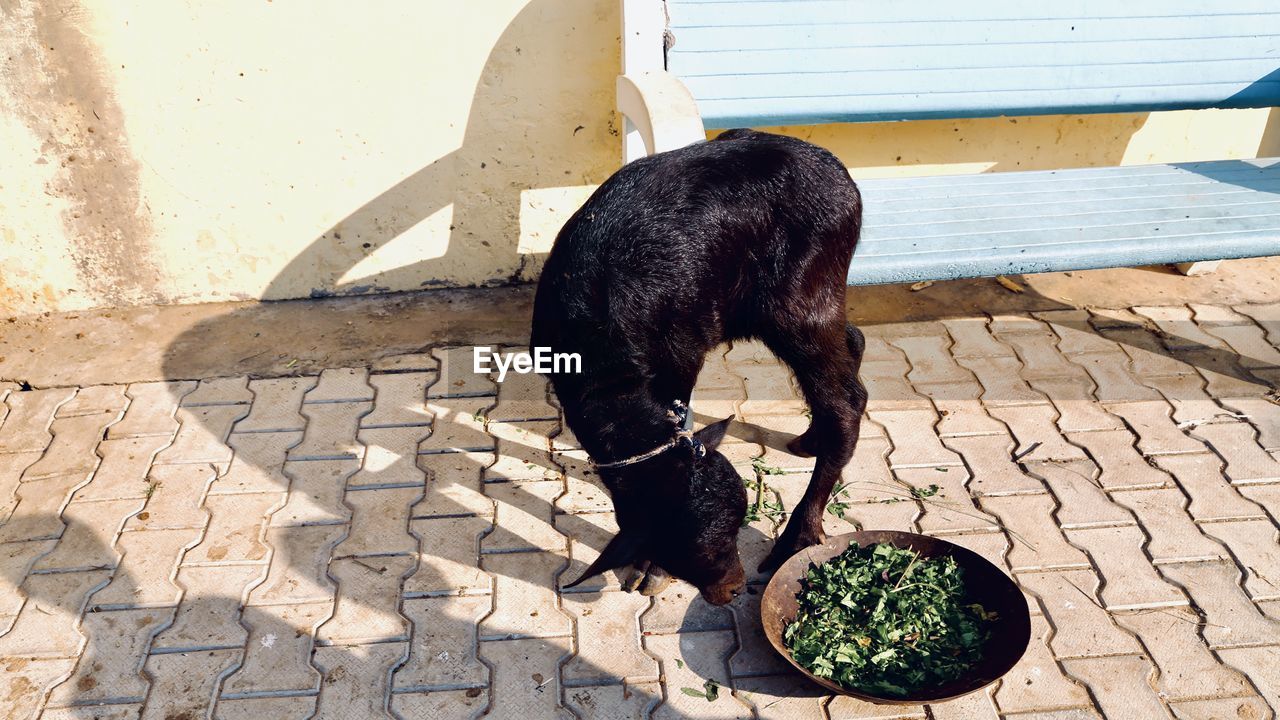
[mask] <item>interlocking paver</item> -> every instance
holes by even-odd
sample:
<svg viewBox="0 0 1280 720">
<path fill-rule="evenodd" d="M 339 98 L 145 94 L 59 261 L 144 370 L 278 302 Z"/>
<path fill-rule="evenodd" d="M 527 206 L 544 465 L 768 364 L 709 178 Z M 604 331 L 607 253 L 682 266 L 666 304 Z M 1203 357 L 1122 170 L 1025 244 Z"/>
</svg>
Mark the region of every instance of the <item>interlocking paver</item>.
<svg viewBox="0 0 1280 720">
<path fill-rule="evenodd" d="M 26 452 L 22 453 L 8 453 L 0 454 L 0 523 L 6 521 L 17 504 L 16 492 L 19 486 L 21 475 L 28 467 L 40 458 L 41 452 Z"/>
<path fill-rule="evenodd" d="M 482 550 L 487 553 L 495 553 L 534 550 L 566 550 L 567 539 L 554 525 L 555 500 L 563 492 L 564 484 L 558 480 L 520 483 L 496 483 L 486 486 L 486 493 L 495 500 L 497 511 L 494 530 L 481 541 Z"/>
<path fill-rule="evenodd" d="M 564 494 L 555 502 L 558 511 L 566 513 L 599 512 L 608 512 L 613 510 L 612 500 L 597 471 L 584 451 L 570 451 L 557 454 L 553 460 L 563 468 L 566 486 Z"/>
<path fill-rule="evenodd" d="M 995 694 L 996 703 L 1003 715 L 1025 712 L 1044 711 L 1083 707 L 1088 707 L 1092 704 L 1088 694 L 1082 686 L 1065 675 L 1053 657 L 1047 644 L 1052 632 L 1047 620 L 1034 615 L 1031 619 L 1032 631 L 1031 640 L 1027 650 L 1021 661 L 1005 676 Z"/>
<path fill-rule="evenodd" d="M 227 445 L 227 438 L 233 425 L 248 413 L 250 406 L 243 404 L 226 405 L 208 405 L 192 407 L 179 407 L 176 413 L 180 426 L 172 443 L 158 454 L 154 460 L 155 464 L 205 464 L 230 462 L 233 450 Z"/>
<path fill-rule="evenodd" d="M 300 431 L 279 432 L 232 433 L 227 440 L 234 453 L 226 472 L 221 473 L 209 490 L 209 494 L 284 492 L 289 486 L 289 480 L 283 471 L 288 451 L 303 439 Z"/>
<path fill-rule="evenodd" d="M 919 393 L 905 380 L 910 368 L 904 359 L 897 358 L 892 360 L 864 361 L 858 374 L 869 395 L 868 408 L 878 410 L 900 410 L 922 408 L 926 409 L 930 407 L 929 399 Z"/>
<path fill-rule="evenodd" d="M 1130 362 L 1128 356 L 1120 352 L 1106 352 L 1072 356 L 1072 361 L 1082 366 L 1096 385 L 1094 393 L 1097 400 L 1103 403 L 1136 402 L 1160 399 L 1159 393 L 1139 382 L 1128 370 Z"/>
<path fill-rule="evenodd" d="M 1250 485 L 1239 488 L 1241 495 L 1265 509 L 1273 520 L 1280 518 L 1280 484 L 1266 484 L 1262 485 Z"/>
<path fill-rule="evenodd" d="M 1068 544 L 1053 520 L 1056 502 L 1050 495 L 1015 495 L 1005 496 L 983 497 L 980 504 L 983 509 L 996 515 L 1014 538 L 1009 555 L 1009 564 L 1013 570 L 1057 569 L 1083 567 L 1088 567 L 1088 559 L 1080 550 Z"/>
<path fill-rule="evenodd" d="M 1007 430 L 1004 425 L 987 414 L 979 398 L 983 389 L 975 383 L 961 385 L 932 386 L 944 390 L 939 393 L 932 393 L 929 388 L 921 388 L 921 392 L 928 394 L 933 398 L 941 419 L 937 427 L 938 435 L 944 439 L 953 437 L 1006 434 Z"/>
<path fill-rule="evenodd" d="M 142 703 L 129 703 L 125 704 L 95 705 L 55 708 L 47 707 L 40 715 L 41 720 L 136 720 L 140 717 L 142 710 Z"/>
<path fill-rule="evenodd" d="M 904 352 L 911 366 L 907 378 L 913 385 L 940 383 L 964 383 L 974 381 L 970 372 L 957 364 L 949 351 L 950 340 L 944 333 L 927 336 L 902 337 L 889 340 L 890 343 Z"/>
<path fill-rule="evenodd" d="M 88 481 L 88 477 L 81 473 L 72 475 L 47 478 L 21 484 L 16 493 L 17 504 L 6 523 L 0 526 L 0 543 L 37 539 L 51 539 L 59 537 L 63 532 L 65 526 L 60 514 L 72 493 Z"/>
<path fill-rule="evenodd" d="M 417 448 L 429 433 L 428 428 L 411 426 L 368 429 L 361 430 L 358 435 L 358 441 L 365 446 L 363 463 L 359 472 L 348 480 L 348 489 L 364 488 L 420 487 L 425 484 L 425 474 L 418 464 Z"/>
<path fill-rule="evenodd" d="M 1204 614 L 1203 638 L 1214 648 L 1252 645 L 1273 644 L 1280 635 L 1280 623 L 1266 618 L 1248 598 L 1240 585 L 1240 570 L 1231 562 L 1175 564 L 1162 567 L 1164 575 L 1187 590 L 1195 604 Z"/>
<path fill-rule="evenodd" d="M 1092 462 L 1085 460 L 1037 463 L 1030 465 L 1028 471 L 1043 479 L 1059 503 L 1055 517 L 1058 525 L 1063 528 L 1079 528 L 1134 523 L 1134 518 L 1106 494 L 1098 480 L 1099 470 Z"/>
<path fill-rule="evenodd" d="M 1013 357 L 1013 351 L 1006 346 L 996 341 L 987 330 L 988 320 L 984 318 L 958 318 L 954 319 L 945 319 L 941 321 L 946 328 L 953 341 L 950 353 L 955 357 Z"/>
<path fill-rule="evenodd" d="M 666 690 L 664 700 L 652 713 L 652 718 L 749 718 L 750 710 L 729 693 L 728 686 L 729 675 L 726 660 L 736 646 L 733 632 L 699 632 L 670 635 L 653 635 L 645 637 L 644 643 L 649 652 L 661 661 Z M 702 690 L 705 680 L 714 680 L 723 687 L 716 700 L 709 702 L 706 698 L 692 697 L 681 692 L 680 688 L 687 687 Z"/>
<path fill-rule="evenodd" d="M 1280 707 L 1280 647 L 1272 646 L 1220 650 L 1219 654 L 1226 663 L 1239 669 L 1247 674 L 1272 709 Z"/>
<path fill-rule="evenodd" d="M 195 382 L 182 381 L 178 382 L 154 382 L 129 384 L 124 391 L 130 401 L 124 417 L 107 430 L 107 439 L 152 436 L 171 436 L 179 429 L 174 414 L 181 398 L 193 391 L 197 387 Z"/>
<path fill-rule="evenodd" d="M 1265 451 L 1255 442 L 1256 430 L 1246 422 L 1231 422 L 1201 425 L 1190 431 L 1193 435 L 1205 441 L 1226 462 L 1225 475 L 1234 484 L 1280 481 L 1280 462 Z"/>
<path fill-rule="evenodd" d="M 661 686 L 657 683 L 641 683 L 637 684 L 571 688 L 566 690 L 566 705 L 585 720 L 642 720 L 645 716 L 645 710 L 660 701 L 662 694 Z"/>
<path fill-rule="evenodd" d="M 429 401 L 428 407 L 434 418 L 431 433 L 419 448 L 421 453 L 458 452 L 493 450 L 495 446 L 495 439 L 485 432 L 482 412 L 493 403 L 491 397 L 449 398 Z"/>
<path fill-rule="evenodd" d="M 997 334 L 1000 341 L 1012 347 L 1022 363 L 1021 374 L 1024 380 L 1031 381 L 1047 378 L 1078 378 L 1087 380 L 1086 374 L 1076 363 L 1082 362 L 1078 356 L 1069 361 L 1057 348 L 1057 336 L 1050 332 L 1037 330 L 1029 333 Z"/>
<path fill-rule="evenodd" d="M 1047 323 L 1059 338 L 1058 347 L 1061 352 L 1067 355 L 1090 353 L 1118 352 L 1119 349 L 1115 342 L 1099 334 L 1091 325 L 1092 315 L 1086 310 L 1076 309 L 1033 312 L 1035 317 Z"/>
<path fill-rule="evenodd" d="M 1142 649 L 1134 638 L 1112 622 L 1111 617 L 1097 598 L 1098 578 L 1090 569 L 1053 572 L 1020 574 L 1017 579 L 1022 586 L 1037 595 L 1054 629 L 1054 634 L 1049 642 L 1054 655 L 1059 659 L 1141 653 Z"/>
<path fill-rule="evenodd" d="M 333 582 L 328 578 L 327 567 L 332 548 L 346 533 L 346 528 L 340 525 L 316 525 L 308 526 L 269 528 L 266 534 L 266 543 L 273 551 L 267 578 L 250 593 L 249 605 L 297 604 L 315 602 L 331 602 L 334 595 Z"/>
<path fill-rule="evenodd" d="M 497 385 L 497 404 L 485 414 L 492 422 L 524 421 L 559 418 L 559 410 L 548 401 L 549 384 L 546 378 L 534 373 L 523 374 L 508 372 L 503 382 Z M 503 352 L 527 352 L 528 348 L 503 348 Z"/>
<path fill-rule="evenodd" d="M 230 495 L 208 496 L 205 501 L 205 509 L 211 514 L 204 540 L 184 556 L 184 564 L 243 563 L 266 562 L 269 551 L 260 539 L 270 511 L 282 503 L 283 493 L 255 493 Z"/>
<path fill-rule="evenodd" d="M 1154 668 L 1146 658 L 1133 655 L 1065 660 L 1063 666 L 1067 672 L 1087 685 L 1105 717 L 1120 718 L 1153 718 L 1168 717 L 1168 711 L 1148 681 L 1154 674 Z"/>
<path fill-rule="evenodd" d="M 403 605 L 403 613 L 413 624 L 409 661 L 395 673 L 394 684 L 398 691 L 425 691 L 469 687 L 483 687 L 489 681 L 489 669 L 477 659 L 477 624 L 491 610 L 492 600 L 488 597 L 441 596 L 437 597 L 406 599 Z"/>
<path fill-rule="evenodd" d="M 764 452 L 759 461 L 764 466 L 781 469 L 785 472 L 811 472 L 816 462 L 815 458 L 805 458 L 794 455 L 786 449 L 786 444 L 792 438 L 806 431 L 810 423 L 809 419 L 802 415 L 753 415 L 743 417 L 744 423 L 753 426 L 753 439 L 764 447 Z"/>
<path fill-rule="evenodd" d="M 249 629 L 241 666 L 226 679 L 222 687 L 223 697 L 256 693 L 304 692 L 316 690 L 321 677 L 310 661 L 315 630 L 331 615 L 333 605 L 329 602 L 245 607 L 241 620 Z"/>
<path fill-rule="evenodd" d="M 983 691 L 975 692 L 957 699 L 930 705 L 929 710 L 932 717 L 936 720 L 994 720 L 999 717 L 993 698 L 994 688 L 989 688 Z"/>
<path fill-rule="evenodd" d="M 736 617 L 736 628 L 739 645 L 737 649 L 729 659 L 730 674 L 734 677 L 749 677 L 791 673 L 791 666 L 777 653 L 773 650 L 765 634 L 761 620 L 761 602 L 763 595 L 763 589 L 752 588 L 750 592 L 744 593 L 728 605 Z"/>
<path fill-rule="evenodd" d="M 481 643 L 481 655 L 494 667 L 492 683 L 492 704 L 488 715 L 497 718 L 541 718 L 571 720 L 573 716 L 560 705 L 561 690 L 557 677 L 557 662 L 570 651 L 568 638 L 538 638 Z"/>
<path fill-rule="evenodd" d="M 1014 494 L 1043 492 L 1044 488 L 1039 481 L 1023 472 L 1012 459 L 1016 445 L 1012 437 L 1005 433 L 994 435 L 944 438 L 943 442 L 948 448 L 961 454 L 974 475 L 969 484 L 969 490 L 976 495 Z"/>
<path fill-rule="evenodd" d="M 796 387 L 794 378 L 789 368 L 777 362 L 768 364 L 747 364 L 731 365 L 732 370 L 742 377 L 746 391 L 746 400 L 740 404 L 743 415 L 801 413 L 805 407 L 805 402 Z"/>
<path fill-rule="evenodd" d="M 1165 607 L 1186 604 L 1186 598 L 1178 589 L 1163 580 L 1142 551 L 1147 539 L 1142 530 L 1135 526 L 1115 526 L 1113 527 L 1069 529 L 1065 531 L 1068 540 L 1087 551 L 1098 568 L 1105 583 L 1100 593 L 1103 604 L 1111 611 L 1152 607 Z"/>
<path fill-rule="evenodd" d="M 497 460 L 484 470 L 483 476 L 486 481 L 520 480 L 542 480 L 558 478 L 560 473 L 552 459 L 549 449 L 550 437 L 558 427 L 558 421 L 496 423 L 489 426 L 489 433 L 497 442 Z"/>
<path fill-rule="evenodd" d="M 965 468 L 961 467 L 945 468 L 917 468 L 897 469 L 893 472 L 899 480 L 910 488 L 912 493 L 922 498 L 923 512 L 917 521 L 920 531 L 927 534 L 939 534 L 998 529 L 1000 523 L 993 517 L 976 506 L 966 488 L 969 476 Z"/>
<path fill-rule="evenodd" d="M 304 403 L 359 403 L 373 400 L 375 396 L 374 387 L 368 383 L 369 371 L 362 368 L 344 368 L 338 369 L 330 368 L 322 371 L 317 382 L 304 396 Z"/>
<path fill-rule="evenodd" d="M 1094 398 L 1094 383 L 1077 377 L 1048 377 L 1030 381 L 1032 386 L 1049 397 L 1059 413 L 1056 423 L 1062 432 L 1074 432 L 1123 429 L 1124 425 L 1117 417 L 1108 413 Z"/>
<path fill-rule="evenodd" d="M 373 412 L 361 419 L 361 428 L 430 425 L 432 416 L 426 405 L 426 389 L 435 379 L 435 373 L 418 372 L 416 373 L 378 374 L 369 376 L 368 382 L 375 388 L 375 403 Z"/>
<path fill-rule="evenodd" d="M 1238 698 L 1218 698 L 1173 702 L 1169 703 L 1173 716 L 1179 720 L 1215 720 L 1219 718 L 1268 718 L 1273 711 L 1259 696 Z"/>
<path fill-rule="evenodd" d="M 33 660 L 22 657 L 0 658 L 0 697 L 5 698 L 5 707 L 8 717 L 16 720 L 36 717 L 46 693 L 51 685 L 57 682 L 71 672 L 75 663 L 75 659 Z"/>
<path fill-rule="evenodd" d="M 872 419 L 885 427 L 892 443 L 892 450 L 889 456 L 891 467 L 898 468 L 949 466 L 959 466 L 963 464 L 959 456 L 942 445 L 934 430 L 934 426 L 939 420 L 939 416 L 932 409 L 922 410 L 894 410 L 874 411 L 870 413 Z"/>
<path fill-rule="evenodd" d="M 208 465 L 184 465 L 162 466 L 154 466 L 148 476 L 150 486 L 143 511 L 129 518 L 125 525 L 126 531 L 139 531 L 187 528 L 204 528 L 209 522 L 208 512 L 202 507 L 208 488 L 216 476 L 214 468 Z"/>
<path fill-rule="evenodd" d="M 488 374 L 474 372 L 473 347 L 452 347 L 450 348 L 435 348 L 430 351 L 439 363 L 439 374 L 436 382 L 428 388 L 428 398 L 465 397 L 496 394 L 496 384 Z M 491 397 L 486 405 L 494 404 Z"/>
<path fill-rule="evenodd" d="M 482 567 L 494 577 L 494 611 L 480 625 L 481 640 L 499 640 L 528 637 L 541 638 L 568 636 L 572 630 L 571 619 L 560 610 L 553 579 L 566 564 L 564 555 L 548 552 L 490 554 L 484 557 Z"/>
<path fill-rule="evenodd" d="M 408 621 L 399 611 L 400 588 L 406 575 L 414 569 L 415 558 L 404 556 L 383 556 L 366 558 L 352 557 L 332 560 L 328 572 L 337 582 L 336 604 L 332 617 L 322 624 L 317 632 L 317 642 L 324 645 L 349 645 L 408 640 Z"/>
<path fill-rule="evenodd" d="M 613 513 L 586 513 L 574 515 L 556 515 L 555 528 L 569 538 L 571 562 L 560 578 L 560 584 L 564 585 L 578 578 L 599 555 L 600 551 L 619 530 Z M 585 592 L 619 588 L 622 570 L 611 570 L 587 580 L 569 592 L 578 591 Z"/>
<path fill-rule="evenodd" d="M 1132 511 L 1151 539 L 1145 547 L 1147 553 L 1155 563 L 1200 561 L 1226 559 L 1226 553 L 1221 545 L 1210 540 L 1202 531 L 1206 531 L 1213 535 L 1208 526 L 1197 526 L 1187 511 L 1187 497 L 1177 488 L 1166 488 L 1119 492 L 1112 494 L 1114 500 Z"/>
<path fill-rule="evenodd" d="M 1196 425 L 1214 421 L 1218 418 L 1227 417 L 1227 413 L 1204 390 L 1204 380 L 1197 375 L 1177 375 L 1168 377 L 1152 376 L 1144 377 L 1144 382 L 1161 393 L 1174 408 L 1173 419 L 1180 427 Z"/>
<path fill-rule="evenodd" d="M 1156 457 L 1155 463 L 1174 477 L 1178 485 L 1190 498 L 1188 512 L 1197 521 L 1230 520 L 1263 517 L 1265 512 L 1258 505 L 1242 496 L 1240 489 L 1232 486 L 1222 473 L 1222 460 L 1216 455 L 1205 453 L 1201 454 Z"/>
<path fill-rule="evenodd" d="M 330 460 L 362 457 L 363 447 L 357 440 L 357 423 L 372 410 L 373 402 L 325 402 L 302 405 L 302 413 L 307 419 L 307 425 L 302 442 L 289 450 L 288 457 L 290 461 L 311 460 Z"/>
<path fill-rule="evenodd" d="M 181 596 L 181 589 L 172 582 L 173 575 L 184 551 L 198 542 L 202 534 L 201 528 L 157 529 L 122 533 L 116 545 L 122 555 L 118 570 L 109 585 L 92 597 L 92 605 L 100 607 L 150 607 L 176 604 Z"/>
<path fill-rule="evenodd" d="M 1040 393 L 1032 389 L 1020 375 L 1021 362 L 1011 355 L 1009 357 L 957 358 L 958 363 L 972 372 L 978 379 L 984 390 L 981 399 L 988 408 L 1004 407 L 1045 403 L 1047 399 Z"/>
<path fill-rule="evenodd" d="M 1086 458 L 1084 451 L 1069 442 L 1060 435 L 1056 423 L 1058 412 L 1050 403 L 1009 407 L 994 407 L 989 409 L 992 415 L 1007 424 L 1012 435 L 1019 443 L 1014 455 L 1022 462 L 1030 462 L 1055 460 L 1060 461 Z"/>
<path fill-rule="evenodd" d="M 240 608 L 247 589 L 265 577 L 266 567 L 259 565 L 186 567 L 180 569 L 175 580 L 185 590 L 172 625 L 164 629 L 154 640 L 151 652 L 243 647 L 247 633 L 240 623 Z"/>
<path fill-rule="evenodd" d="M 49 658 L 60 657 L 75 657 L 84 639 L 75 626 L 88 596 L 108 579 L 110 573 L 103 571 L 28 575 L 21 587 L 27 598 L 8 633 L 0 637 L 0 658 L 17 657 Z"/>
<path fill-rule="evenodd" d="M 88 639 L 74 673 L 54 689 L 49 701 L 50 706 L 112 702 L 117 703 L 141 703 L 145 698 L 150 683 L 140 673 L 152 635 L 171 621 L 173 609 L 163 608 L 90 613 L 85 615 L 79 631 Z"/>
<path fill-rule="evenodd" d="M 413 517 L 417 518 L 474 514 L 492 517 L 494 511 L 493 502 L 482 491 L 482 476 L 484 467 L 493 462 L 493 455 L 486 453 L 441 453 L 419 456 L 418 466 L 426 472 L 428 479 L 425 495 L 413 508 Z"/>
<path fill-rule="evenodd" d="M 144 436 L 104 440 L 96 448 L 102 459 L 88 484 L 76 491 L 72 501 L 85 501 L 144 498 L 148 491 L 147 475 L 154 455 L 171 442 L 171 436 Z"/>
<path fill-rule="evenodd" d="M 410 555 L 418 549 L 418 541 L 409 535 L 408 527 L 412 506 L 421 497 L 422 489 L 412 488 L 353 490 L 346 493 L 345 502 L 353 509 L 349 535 L 334 550 L 334 557 L 399 554 Z"/>
<path fill-rule="evenodd" d="M 423 596 L 489 593 L 493 583 L 489 575 L 480 569 L 479 550 L 480 536 L 490 530 L 492 523 L 489 518 L 477 516 L 462 516 L 449 518 L 416 519 L 411 522 L 412 533 L 421 538 L 421 552 L 417 569 L 406 581 L 404 587 L 405 594 L 412 597 Z"/>
<path fill-rule="evenodd" d="M 928 716 L 923 705 L 898 705 L 888 706 L 875 704 L 847 696 L 835 696 L 827 706 L 827 710 L 833 720 L 924 720 Z"/>
<path fill-rule="evenodd" d="M 1218 540 L 1225 545 L 1245 572 L 1244 588 L 1254 600 L 1275 599 L 1280 598 L 1280 545 L 1277 541 L 1277 525 L 1265 520 L 1245 521 L 1205 524 L 1200 527 L 1205 534 Z"/>
<path fill-rule="evenodd" d="M 290 697 L 264 697 L 223 699 L 216 705 L 215 720 L 258 720 L 262 718 L 272 718 L 272 720 L 307 720 L 315 715 L 316 696 L 294 696 Z"/>
<path fill-rule="evenodd" d="M 1223 664 L 1214 656 L 1200 636 L 1199 629 L 1203 619 L 1192 608 L 1185 606 L 1118 614 L 1113 616 L 1118 624 L 1138 636 L 1161 672 L 1155 683 L 1159 691 L 1172 700 L 1225 696 L 1232 697 L 1247 695 L 1251 692 L 1248 683 L 1240 673 Z"/>
<path fill-rule="evenodd" d="M 1252 369 L 1257 368 L 1280 367 L 1280 350 L 1268 343 L 1263 328 L 1256 324 L 1249 318 L 1238 314 L 1224 306 L 1192 304 L 1197 324 L 1208 333 L 1227 343 L 1239 356 L 1239 361 L 1242 366 Z"/>
<path fill-rule="evenodd" d="M 1204 452 L 1204 446 L 1183 433 L 1172 420 L 1171 415 L 1172 407 L 1165 402 L 1160 400 L 1119 403 L 1108 405 L 1107 410 L 1125 421 L 1138 436 L 1137 447 L 1144 456 L 1171 454 Z"/>
<path fill-rule="evenodd" d="M 1169 476 L 1148 464 L 1134 446 L 1135 439 L 1127 430 L 1084 433 L 1072 433 L 1067 435 L 1070 441 L 1085 448 L 1101 469 L 1098 481 L 1101 487 L 1110 490 L 1148 488 L 1167 486 L 1170 482 Z"/>
<path fill-rule="evenodd" d="M 317 377 L 289 377 L 250 380 L 248 387 L 252 394 L 252 406 L 248 415 L 236 424 L 234 432 L 241 433 L 301 431 L 305 428 L 305 420 L 300 412 L 304 395 L 313 389 L 318 381 Z"/>
<path fill-rule="evenodd" d="M 143 508 L 143 499 L 90 502 L 70 502 L 61 515 L 67 526 L 56 546 L 33 565 L 32 570 L 37 572 L 55 570 L 64 571 L 80 569 L 104 569 L 114 567 L 119 557 L 113 546 L 116 537 L 127 518 Z"/>
<path fill-rule="evenodd" d="M 1223 398 L 1221 402 L 1227 409 L 1246 416 L 1249 422 L 1258 432 L 1257 442 L 1264 449 L 1272 452 L 1280 450 L 1280 403 L 1265 399 L 1253 397 L 1246 398 Z"/>
<path fill-rule="evenodd" d="M 762 720 L 828 720 L 824 708 L 827 699 L 805 679 L 794 672 L 788 674 L 742 678 L 735 681 L 739 699 L 749 705 Z"/>
<path fill-rule="evenodd" d="M 283 473 L 291 479 L 286 504 L 271 516 L 270 526 L 277 527 L 311 524 L 346 522 L 350 516 L 350 508 L 342 502 L 348 478 L 358 471 L 361 463 L 353 458 L 336 460 L 288 462 L 283 467 Z"/>
<path fill-rule="evenodd" d="M 0 576 L 4 581 L 0 586 L 0 636 L 6 630 L 25 602 L 26 594 L 19 587 L 35 561 L 55 547 L 55 540 L 31 540 L 0 543 Z"/>
<path fill-rule="evenodd" d="M 696 589 L 684 582 L 677 581 L 654 599 L 651 608 L 641 616 L 641 625 L 646 636 L 651 635 L 719 630 L 732 630 L 734 625 L 732 613 L 727 608 L 709 605 L 701 596 Z"/>
<path fill-rule="evenodd" d="M 72 399 L 75 389 L 49 389 L 10 393 L 5 401 L 9 411 L 0 430 L 0 453 L 41 452 L 47 447 L 52 438 L 49 428 L 58 407 Z"/>
<path fill-rule="evenodd" d="M 573 616 L 579 641 L 576 655 L 562 667 L 562 680 L 568 686 L 608 684 L 658 679 L 658 663 L 641 649 L 638 618 L 650 605 L 649 599 L 637 593 L 613 592 L 604 593 L 583 593 L 566 596 L 563 600 L 565 611 Z"/>
<path fill-rule="evenodd" d="M 151 690 L 141 716 L 142 720 L 170 720 L 174 718 L 206 718 L 212 709 L 214 692 L 220 676 L 235 665 L 240 655 L 240 650 L 204 650 L 202 651 L 152 655 L 146 660 L 145 671 L 151 680 Z"/>
</svg>

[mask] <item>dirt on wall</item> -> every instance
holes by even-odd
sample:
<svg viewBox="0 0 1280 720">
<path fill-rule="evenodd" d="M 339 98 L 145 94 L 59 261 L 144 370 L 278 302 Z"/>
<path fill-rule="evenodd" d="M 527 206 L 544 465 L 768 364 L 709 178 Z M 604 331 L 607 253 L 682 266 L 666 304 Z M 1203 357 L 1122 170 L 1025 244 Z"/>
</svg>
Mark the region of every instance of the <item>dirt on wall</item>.
<svg viewBox="0 0 1280 720">
<path fill-rule="evenodd" d="M 90 19 L 86 10 L 76 2 L 54 3 L 47 0 L 0 0 L 0 100 L 4 111 L 19 119 L 42 143 L 40 161 L 57 165 L 43 191 L 63 203 L 61 222 L 71 245 L 80 290 L 101 305 L 126 305 L 159 301 L 156 291 L 158 269 L 148 253 L 152 226 L 139 192 L 139 165 L 128 146 L 123 115 L 96 49 L 84 30 Z"/>
</svg>

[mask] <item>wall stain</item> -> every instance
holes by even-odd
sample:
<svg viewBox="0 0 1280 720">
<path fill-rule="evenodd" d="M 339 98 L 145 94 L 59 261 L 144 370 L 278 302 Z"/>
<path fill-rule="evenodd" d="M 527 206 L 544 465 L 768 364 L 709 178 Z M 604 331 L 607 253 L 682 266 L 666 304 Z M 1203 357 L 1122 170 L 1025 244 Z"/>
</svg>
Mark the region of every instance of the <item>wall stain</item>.
<svg viewBox="0 0 1280 720">
<path fill-rule="evenodd" d="M 157 287 L 160 272 L 150 254 L 151 220 L 143 208 L 139 182 L 139 164 L 131 153 L 125 133 L 124 117 L 92 42 L 79 27 L 89 21 L 83 6 L 55 4 L 41 0 L 0 0 L 0 97 L 12 99 L 12 111 L 42 142 L 42 159 L 60 168 L 45 188 L 46 194 L 66 201 L 61 220 L 69 240 L 81 291 L 93 297 L 95 304 L 116 306 L 158 302 L 162 299 Z"/>
</svg>

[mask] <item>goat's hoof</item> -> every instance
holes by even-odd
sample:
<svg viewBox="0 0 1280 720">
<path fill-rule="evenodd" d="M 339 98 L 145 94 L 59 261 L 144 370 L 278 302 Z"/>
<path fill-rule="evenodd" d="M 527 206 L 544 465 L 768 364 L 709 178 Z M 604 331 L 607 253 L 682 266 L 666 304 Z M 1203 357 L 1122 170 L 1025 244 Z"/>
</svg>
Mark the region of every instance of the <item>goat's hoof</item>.
<svg viewBox="0 0 1280 720">
<path fill-rule="evenodd" d="M 815 539 L 799 539 L 792 541 L 781 539 L 777 541 L 769 554 L 761 563 L 758 568 L 758 572 L 771 574 L 775 571 L 784 563 L 797 553 L 806 548 L 825 542 L 825 537 Z"/>
<path fill-rule="evenodd" d="M 798 457 L 805 458 L 810 458 L 816 456 L 815 448 L 812 447 L 813 443 L 806 433 L 796 437 L 787 443 L 787 449 L 789 453 Z"/>
<path fill-rule="evenodd" d="M 640 584 L 639 591 L 642 596 L 651 597 L 658 595 L 671 584 L 672 578 L 666 571 L 661 568 L 651 564 L 648 570 L 644 575 L 643 580 Z"/>
<path fill-rule="evenodd" d="M 632 566 L 627 570 L 625 574 L 621 579 L 621 589 L 626 592 L 634 592 L 639 589 L 646 578 L 650 563 L 646 561 Z"/>
</svg>

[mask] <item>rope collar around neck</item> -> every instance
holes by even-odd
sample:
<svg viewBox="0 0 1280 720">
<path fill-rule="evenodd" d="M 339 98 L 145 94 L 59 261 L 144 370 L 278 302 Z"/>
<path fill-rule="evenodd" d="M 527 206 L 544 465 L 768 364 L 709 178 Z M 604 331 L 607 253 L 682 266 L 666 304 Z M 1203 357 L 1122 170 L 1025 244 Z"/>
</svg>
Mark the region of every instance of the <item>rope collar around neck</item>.
<svg viewBox="0 0 1280 720">
<path fill-rule="evenodd" d="M 706 450 L 702 443 L 694 437 L 692 429 L 692 416 L 686 403 L 676 399 L 668 413 L 668 417 L 680 428 L 672 439 L 648 451 L 618 460 L 610 462 L 600 462 L 592 461 L 596 468 L 609 469 L 633 465 L 655 457 L 673 448 L 680 446 L 687 446 L 693 449 L 695 457 L 702 457 L 706 455 Z"/>
</svg>

